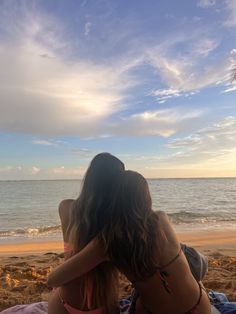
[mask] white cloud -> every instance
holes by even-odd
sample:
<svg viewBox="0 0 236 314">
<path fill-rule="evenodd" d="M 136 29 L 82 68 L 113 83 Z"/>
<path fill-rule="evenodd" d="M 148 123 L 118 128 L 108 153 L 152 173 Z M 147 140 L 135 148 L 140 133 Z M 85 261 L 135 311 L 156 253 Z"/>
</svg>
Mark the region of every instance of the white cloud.
<svg viewBox="0 0 236 314">
<path fill-rule="evenodd" d="M 38 16 L 36 12 L 33 20 L 31 15 L 25 14 L 24 19 L 16 21 L 12 24 L 1 22 L 0 27 L 7 32 L 7 38 L 1 38 L 0 59 L 1 74 L 0 79 L 1 88 L 0 93 L 1 101 L 0 108 L 1 112 L 0 119 L 1 130 L 53 136 L 64 135 L 78 135 L 82 137 L 98 136 L 103 134 L 104 124 L 110 116 L 124 108 L 124 99 L 128 89 L 137 83 L 129 75 L 129 70 L 136 65 L 135 60 L 119 62 L 119 60 L 114 64 L 99 64 L 83 59 L 68 61 L 57 51 L 63 51 L 61 44 L 56 35 L 60 25 L 46 17 Z"/>
<path fill-rule="evenodd" d="M 209 38 L 203 38 L 202 40 L 198 41 L 194 44 L 193 45 L 193 50 L 195 55 L 206 57 L 213 51 L 218 47 L 219 43 L 217 40 Z"/>
<path fill-rule="evenodd" d="M 89 149 L 85 148 L 76 148 L 78 149 L 74 149 L 73 152 L 72 150 L 73 154 L 79 155 L 81 157 L 86 158 L 90 158 L 96 155 L 96 152 L 93 151 Z"/>
<path fill-rule="evenodd" d="M 162 43 L 157 47 L 147 49 L 147 57 L 151 66 L 155 69 L 160 78 L 167 88 L 157 90 L 153 92 L 153 97 L 157 96 L 158 101 L 163 102 L 171 98 L 183 96 L 186 97 L 190 96 L 204 88 L 216 85 L 217 83 L 222 85 L 229 81 L 229 73 L 232 62 L 232 57 L 229 56 L 220 60 L 215 61 L 210 61 L 209 56 L 220 44 L 220 40 L 205 37 L 199 38 L 201 34 L 193 34 L 188 37 L 186 33 L 186 38 L 181 36 L 174 38 L 169 38 L 169 43 Z M 187 50 L 185 54 L 178 55 L 178 45 L 185 45 Z"/>
<path fill-rule="evenodd" d="M 197 164 L 199 162 L 205 162 L 214 161 L 215 163 L 220 160 L 222 163 L 222 158 L 225 157 L 225 164 L 227 164 L 227 160 L 232 163 L 233 154 L 235 154 L 236 148 L 236 116 L 228 116 L 221 121 L 209 127 L 202 129 L 195 133 L 187 137 L 175 139 L 171 141 L 167 144 L 167 147 L 173 149 L 178 149 L 178 155 L 173 154 L 170 158 L 172 162 Z"/>
<path fill-rule="evenodd" d="M 228 88 L 227 88 L 222 92 L 226 93 L 234 91 L 236 91 L 236 84 L 232 84 L 232 86 Z"/>
<path fill-rule="evenodd" d="M 226 26 L 231 27 L 235 27 L 236 25 L 236 1 L 234 0 L 225 0 L 226 6 L 228 13 L 228 18 L 225 23 Z"/>
<path fill-rule="evenodd" d="M 166 149 L 158 149 L 156 153 L 152 155 L 148 154 L 139 157 L 137 156 L 133 156 L 129 158 L 126 163 L 127 167 L 134 168 L 142 173 L 147 177 L 151 178 L 162 177 L 202 177 L 227 176 L 231 177 L 236 175 L 236 116 L 228 116 L 222 120 L 206 128 L 200 130 L 186 137 L 178 138 L 170 140 L 166 146 Z"/>
<path fill-rule="evenodd" d="M 79 178 L 83 177 L 84 174 L 86 169 L 83 167 L 71 167 L 59 166 L 61 167 L 57 167 L 50 169 L 48 174 L 46 175 L 50 175 L 50 174 L 59 178 Z"/>
<path fill-rule="evenodd" d="M 89 136 L 98 133 L 97 126 L 101 125 L 105 119 L 121 109 L 124 95 L 130 83 L 124 84 L 121 82 L 128 80 L 122 69 L 115 69 L 99 66 L 85 62 L 80 62 L 73 64 L 66 64 L 58 58 L 50 59 L 45 59 L 40 56 L 41 52 L 46 50 L 33 44 L 27 47 L 7 46 L 2 51 L 0 57 L 0 65 L 3 73 L 8 73 L 8 75 L 0 77 L 1 91 L 1 111 L 0 122 L 2 130 L 29 133 L 33 134 L 56 135 L 74 135 Z M 10 70 L 8 66 L 10 62 L 12 66 Z M 18 50 L 18 56 L 13 52 Z"/>
<path fill-rule="evenodd" d="M 192 128 L 202 115 L 203 115 L 204 111 L 200 110 L 187 110 L 184 108 L 178 107 L 173 109 L 169 108 L 159 110 L 147 111 L 132 115 L 123 119 L 119 124 L 113 126 L 113 134 L 125 136 L 158 136 L 169 137 L 177 132 Z"/>
<path fill-rule="evenodd" d="M 169 136 L 174 134 L 182 128 L 178 123 L 182 123 L 183 119 L 174 119 L 170 114 L 170 119 L 164 119 L 165 113 L 156 111 L 147 111 L 121 119 L 128 112 L 126 95 L 131 92 L 131 88 L 141 82 L 132 73 L 133 69 L 147 64 L 155 70 L 157 82 L 161 81 L 168 87 L 154 90 L 152 94 L 160 103 L 175 97 L 188 97 L 195 94 L 200 89 L 218 83 L 223 84 L 227 79 L 222 79 L 229 68 L 228 61 L 218 62 L 208 66 L 199 66 L 200 61 L 209 56 L 217 47 L 220 41 L 208 36 L 203 37 L 201 33 L 191 32 L 177 36 L 175 34 L 166 40 L 162 40 L 158 46 L 145 45 L 146 48 L 134 49 L 136 44 L 130 44 L 130 51 L 120 59 L 114 58 L 111 62 L 101 63 L 96 63 L 80 57 L 79 53 L 68 61 L 67 54 L 71 49 L 63 31 L 63 26 L 56 20 L 37 12 L 31 13 L 26 10 L 22 19 L 17 18 L 17 9 L 15 9 L 14 23 L 7 23 L 12 12 L 4 11 L 4 18 L 0 19 L 0 26 L 7 35 L 1 37 L 0 60 L 1 73 L 5 74 L 0 76 L 0 95 L 1 99 L 0 108 L 1 112 L 0 119 L 1 130 L 26 133 L 44 136 L 64 136 L 77 135 L 84 138 L 102 137 L 121 134 L 142 136 L 153 135 Z M 198 119 L 198 115 L 184 119 L 183 128 L 191 127 L 189 121 Z M 52 145 L 53 141 L 43 140 L 35 140 L 33 144 L 44 145 Z M 178 45 L 185 45 L 187 52 L 183 55 L 177 54 Z M 89 33 L 91 25 L 87 23 L 84 30 L 85 34 Z M 131 103 L 132 112 L 136 111 Z"/>
<path fill-rule="evenodd" d="M 192 135 L 194 136 L 189 136 L 182 139 L 176 139 L 167 144 L 167 147 L 170 148 L 176 148 L 191 147 L 191 150 L 196 149 L 201 143 L 201 138 L 197 135 Z"/>
<path fill-rule="evenodd" d="M 185 91 L 178 89 L 174 89 L 171 88 L 167 89 L 162 89 L 156 90 L 151 93 L 152 96 L 155 96 L 159 103 L 164 103 L 168 100 L 174 98 L 182 96 L 187 97 L 194 95 L 199 91 L 195 90 L 197 91 L 185 92 Z"/>
<path fill-rule="evenodd" d="M 41 170 L 39 167 L 33 166 L 31 169 L 31 174 L 35 175 L 39 173 Z"/>
<path fill-rule="evenodd" d="M 45 140 L 33 140 L 32 143 L 36 145 L 40 145 L 51 146 L 53 146 L 57 144 L 51 141 Z"/>
<path fill-rule="evenodd" d="M 85 173 L 86 169 L 85 167 L 68 167 L 62 166 L 51 168 L 46 168 L 35 166 L 31 167 L 23 166 L 11 166 L 9 165 L 4 167 L 0 167 L 0 180 L 32 180 L 55 179 L 79 179 L 83 177 Z"/>
<path fill-rule="evenodd" d="M 200 7 L 205 8 L 207 8 L 215 5 L 216 4 L 216 0 L 199 0 L 197 5 Z"/>
</svg>

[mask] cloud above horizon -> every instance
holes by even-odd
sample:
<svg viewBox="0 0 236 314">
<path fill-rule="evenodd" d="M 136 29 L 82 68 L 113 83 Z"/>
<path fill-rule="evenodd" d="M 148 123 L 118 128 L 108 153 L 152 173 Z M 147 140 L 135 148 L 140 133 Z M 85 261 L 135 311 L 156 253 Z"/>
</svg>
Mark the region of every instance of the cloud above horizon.
<svg viewBox="0 0 236 314">
<path fill-rule="evenodd" d="M 184 167 L 195 171 L 205 163 L 205 168 L 219 169 L 221 165 L 226 169 L 228 162 L 235 173 L 233 162 L 235 155 L 235 120 L 236 112 L 235 101 L 236 81 L 232 81 L 232 73 L 236 63 L 236 6 L 234 0 L 195 0 L 173 4 L 172 0 L 158 2 L 152 0 L 149 5 L 142 1 L 69 1 L 52 2 L 45 0 L 1 0 L 0 5 L 0 99 L 0 141 L 1 145 L 0 178 L 75 178 L 81 175 L 94 154 L 105 150 L 125 159 L 132 169 L 133 163 L 141 172 L 148 170 L 147 175 L 154 175 L 156 169 L 178 169 L 177 174 Z"/>
<path fill-rule="evenodd" d="M 221 40 L 210 36 L 203 36 L 203 28 L 191 33 L 186 31 L 184 36 L 177 33 L 166 40 L 162 39 L 158 45 L 154 44 L 143 47 L 136 53 L 136 42 L 130 45 L 130 50 L 103 63 L 80 57 L 80 50 L 76 51 L 78 55 L 68 59 L 68 51 L 73 55 L 73 47 L 68 40 L 63 39 L 66 31 L 64 25 L 56 18 L 38 11 L 32 6 L 27 6 L 25 1 L 21 11 L 22 15 L 17 16 L 17 10 L 12 12 L 4 0 L 5 4 L 0 25 L 2 33 L 0 55 L 0 64 L 2 71 L 6 75 L 0 75 L 0 94 L 2 101 L 0 105 L 1 112 L 0 125 L 2 131 L 15 132 L 47 136 L 71 136 L 76 135 L 82 138 L 91 138 L 124 133 L 117 130 L 125 125 L 125 121 L 135 121 L 139 117 L 129 112 L 135 110 L 130 94 L 145 82 L 145 77 L 136 73 L 147 63 L 151 70 L 156 76 L 156 89 L 146 93 L 148 103 L 152 97 L 162 104 L 173 98 L 185 98 L 192 97 L 202 89 L 217 84 L 228 84 L 226 91 L 233 91 L 234 87 L 230 86 L 228 74 L 232 61 L 229 56 L 220 58 L 206 66 L 203 61 L 218 48 Z M 170 128 L 172 121 L 160 124 L 157 118 L 158 130 L 148 131 L 150 121 L 142 119 L 143 132 L 134 127 L 130 132 L 126 129 L 127 135 L 162 135 L 173 134 L 174 130 Z M 83 35 L 90 36 L 91 22 L 87 22 L 83 31 Z M 185 45 L 185 55 L 180 55 L 175 53 L 180 45 Z M 200 1 L 203 6 L 212 6 L 214 1 Z M 8 20 L 14 17 L 15 21 L 9 25 Z M 157 88 L 161 86 L 158 77 L 165 87 Z M 147 110 L 139 113 L 145 115 Z"/>
</svg>

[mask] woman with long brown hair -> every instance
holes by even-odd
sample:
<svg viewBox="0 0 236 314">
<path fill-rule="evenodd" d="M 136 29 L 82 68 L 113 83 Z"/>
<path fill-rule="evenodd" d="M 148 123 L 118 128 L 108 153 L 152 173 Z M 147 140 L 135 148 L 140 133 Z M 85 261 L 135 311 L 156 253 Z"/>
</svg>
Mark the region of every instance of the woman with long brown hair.
<svg viewBox="0 0 236 314">
<path fill-rule="evenodd" d="M 124 165 L 119 159 L 112 155 L 107 153 L 102 153 L 95 156 L 86 172 L 79 197 L 75 200 L 69 199 L 62 201 L 59 207 L 59 213 L 61 221 L 65 250 L 66 259 L 70 259 L 75 254 L 80 251 L 98 234 L 103 230 L 107 219 L 110 218 L 110 205 L 116 190 L 120 174 L 124 171 Z M 49 314 L 61 314 L 65 313 L 78 314 L 82 313 L 99 314 L 117 313 L 117 289 L 118 285 L 117 280 L 117 271 L 112 263 L 104 261 L 100 265 L 101 259 L 96 256 L 98 266 L 86 274 L 53 291 L 49 301 L 49 306 L 48 310 Z M 96 254 L 96 248 L 93 252 Z"/>
<path fill-rule="evenodd" d="M 56 286 L 75 278 L 90 269 L 92 261 L 89 266 L 86 262 L 93 260 L 94 267 L 97 259 L 104 260 L 109 258 L 128 279 L 132 282 L 135 289 L 133 300 L 129 313 L 146 314 L 211 314 L 211 307 L 207 295 L 201 284 L 193 277 L 188 263 L 168 217 L 164 212 L 153 212 L 152 203 L 147 181 L 138 172 L 125 171 L 122 175 L 117 193 L 110 211 L 109 219 L 101 231 L 94 240 L 90 242 L 82 252 L 75 256 L 63 266 L 55 270 L 49 277 L 49 284 Z"/>
</svg>

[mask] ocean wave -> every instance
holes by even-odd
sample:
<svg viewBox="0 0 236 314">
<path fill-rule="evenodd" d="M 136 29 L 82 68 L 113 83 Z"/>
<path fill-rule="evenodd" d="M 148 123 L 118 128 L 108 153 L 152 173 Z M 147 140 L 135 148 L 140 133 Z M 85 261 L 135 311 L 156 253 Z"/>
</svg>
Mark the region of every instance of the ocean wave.
<svg viewBox="0 0 236 314">
<path fill-rule="evenodd" d="M 53 226 L 48 226 L 38 227 L 26 228 L 16 229 L 6 230 L 0 231 L 0 237 L 7 237 L 28 236 L 34 236 L 47 234 L 61 232 L 61 225 L 57 225 Z"/>
<path fill-rule="evenodd" d="M 218 212 L 217 215 L 213 213 L 209 213 L 209 212 L 205 214 L 188 211 L 180 211 L 178 212 L 172 213 L 168 213 L 168 215 L 171 219 L 173 223 L 177 224 L 186 223 L 191 223 L 195 222 L 205 224 L 203 223 L 218 222 L 235 222 L 236 220 L 236 216 L 231 213 L 228 214 L 228 215 L 224 212 L 222 212 L 222 214 Z"/>
</svg>

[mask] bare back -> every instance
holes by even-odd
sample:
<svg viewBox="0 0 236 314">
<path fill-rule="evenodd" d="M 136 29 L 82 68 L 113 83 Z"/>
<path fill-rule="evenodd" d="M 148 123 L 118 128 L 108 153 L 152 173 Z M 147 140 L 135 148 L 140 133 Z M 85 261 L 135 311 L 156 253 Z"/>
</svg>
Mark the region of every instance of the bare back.
<svg viewBox="0 0 236 314">
<path fill-rule="evenodd" d="M 132 278 L 128 278 L 132 281 L 134 281 L 134 285 L 140 295 L 136 304 L 136 313 L 139 314 L 149 313 L 156 314 L 186 314 L 191 313 L 190 309 L 196 308 L 194 313 L 199 314 L 211 314 L 210 304 L 206 293 L 199 285 L 194 278 L 190 270 L 189 265 L 184 254 L 181 251 L 179 242 L 166 214 L 162 212 L 158 212 L 160 229 L 162 227 L 164 244 L 163 249 L 157 270 L 155 274 L 143 281 L 136 281 Z"/>
</svg>

